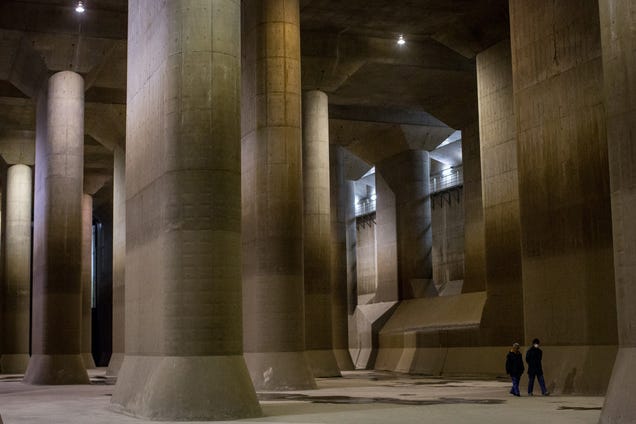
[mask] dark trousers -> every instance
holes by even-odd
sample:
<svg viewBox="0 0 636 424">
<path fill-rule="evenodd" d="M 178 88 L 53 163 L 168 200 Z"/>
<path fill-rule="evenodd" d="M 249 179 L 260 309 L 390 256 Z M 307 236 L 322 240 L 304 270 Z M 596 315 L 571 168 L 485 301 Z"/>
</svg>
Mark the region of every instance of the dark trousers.
<svg viewBox="0 0 636 424">
<path fill-rule="evenodd" d="M 512 385 L 512 389 L 511 387 L 510 393 L 516 396 L 520 396 L 519 385 L 520 380 L 520 376 L 515 376 L 511 375 Z"/>
<path fill-rule="evenodd" d="M 528 393 L 531 394 L 533 393 L 534 384 L 535 378 L 536 377 L 540 386 L 542 395 L 547 393 L 547 391 L 544 379 L 543 374 L 528 374 L 529 379 L 528 388 Z"/>
</svg>

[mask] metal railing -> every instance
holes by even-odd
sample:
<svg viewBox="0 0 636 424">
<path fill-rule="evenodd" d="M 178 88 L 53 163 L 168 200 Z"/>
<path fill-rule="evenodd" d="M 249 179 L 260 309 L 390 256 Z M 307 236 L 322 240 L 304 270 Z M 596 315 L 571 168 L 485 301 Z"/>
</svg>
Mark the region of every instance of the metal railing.
<svg viewBox="0 0 636 424">
<path fill-rule="evenodd" d="M 453 187 L 463 185 L 463 167 L 454 167 L 444 171 L 431 177 L 430 186 L 430 190 L 431 194 L 446 190 Z"/>
<path fill-rule="evenodd" d="M 430 183 L 430 193 L 433 194 L 447 190 L 451 188 L 463 185 L 463 168 L 460 166 L 446 169 L 441 173 L 431 176 Z M 361 199 L 358 202 L 355 206 L 355 215 L 358 217 L 370 214 L 376 211 L 376 199 L 374 194 L 373 196 Z"/>
</svg>

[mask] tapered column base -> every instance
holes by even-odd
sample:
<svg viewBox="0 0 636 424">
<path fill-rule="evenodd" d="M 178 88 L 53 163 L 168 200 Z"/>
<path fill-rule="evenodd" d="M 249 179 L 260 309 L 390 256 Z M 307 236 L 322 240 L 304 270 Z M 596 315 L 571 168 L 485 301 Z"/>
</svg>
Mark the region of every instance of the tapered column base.
<svg viewBox="0 0 636 424">
<path fill-rule="evenodd" d="M 306 356 L 308 360 L 314 377 L 342 377 L 333 350 L 329 349 L 323 350 L 309 350 L 305 352 Z"/>
<path fill-rule="evenodd" d="M 23 382 L 28 384 L 41 385 L 61 385 L 90 384 L 89 378 L 80 354 L 56 355 L 34 354 L 30 358 Z"/>
<path fill-rule="evenodd" d="M 106 377 L 113 378 L 117 377 L 121 368 L 124 358 L 124 353 L 112 353 L 106 373 Z"/>
<path fill-rule="evenodd" d="M 629 348 L 619 348 L 605 400 L 605 402 L 599 423 L 602 424 L 624 424 L 636 422 L 636 404 L 634 400 L 636 397 L 636 348 L 631 347 Z"/>
<path fill-rule="evenodd" d="M 245 353 L 245 358 L 254 387 L 259 391 L 298 390 L 303 390 L 316 389 L 317 387 L 306 356 L 304 352 L 263 352 L 261 353 Z"/>
<path fill-rule="evenodd" d="M 0 360 L 0 371 L 4 374 L 24 374 L 27 368 L 30 359 L 29 355 L 25 353 L 26 354 L 3 354 Z"/>
<path fill-rule="evenodd" d="M 341 371 L 347 371 L 356 370 L 352 360 L 351 355 L 348 349 L 334 349 L 333 352 L 335 356 L 338 366 Z"/>
<path fill-rule="evenodd" d="M 82 360 L 86 369 L 92 369 L 96 368 L 95 362 L 93 357 L 91 353 L 83 353 L 81 354 Z"/>
<path fill-rule="evenodd" d="M 122 364 L 110 406 L 116 411 L 137 417 L 162 421 L 194 421 L 225 420 L 256 417 L 263 415 L 242 356 L 136 356 L 126 355 Z"/>
</svg>

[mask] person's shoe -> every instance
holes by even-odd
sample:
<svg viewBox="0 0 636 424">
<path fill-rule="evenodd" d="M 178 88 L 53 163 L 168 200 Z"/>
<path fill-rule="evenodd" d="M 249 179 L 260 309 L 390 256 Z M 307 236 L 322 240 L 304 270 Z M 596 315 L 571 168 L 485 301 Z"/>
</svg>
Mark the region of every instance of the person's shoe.
<svg viewBox="0 0 636 424">
<path fill-rule="evenodd" d="M 546 392 L 541 395 L 545 396 L 550 396 L 550 392 Z"/>
<path fill-rule="evenodd" d="M 517 397 L 520 397 L 520 394 L 516 393 L 512 394 Z"/>
</svg>

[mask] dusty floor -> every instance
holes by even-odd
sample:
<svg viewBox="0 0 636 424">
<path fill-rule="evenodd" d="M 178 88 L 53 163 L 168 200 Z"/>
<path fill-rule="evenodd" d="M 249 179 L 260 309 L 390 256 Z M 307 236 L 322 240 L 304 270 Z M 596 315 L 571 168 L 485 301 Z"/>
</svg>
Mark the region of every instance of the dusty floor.
<svg viewBox="0 0 636 424">
<path fill-rule="evenodd" d="M 494 424 L 553 423 L 564 424 L 597 423 L 603 402 L 603 397 L 557 396 L 543 397 L 539 396 L 515 398 L 508 394 L 509 384 L 504 381 L 445 379 L 397 375 L 386 373 L 358 371 L 345 373 L 344 378 L 318 380 L 319 390 L 295 392 L 259 393 L 264 416 L 258 419 L 231 421 L 235 423 L 247 422 L 270 423 L 383 423 L 422 423 L 451 424 L 477 423 Z M 150 422 L 118 414 L 109 409 L 110 397 L 114 387 L 102 378 L 104 369 L 91 371 L 93 385 L 87 386 L 30 386 L 22 384 L 16 376 L 0 376 L 0 414 L 5 424 L 70 424 L 143 423 Z"/>
</svg>

